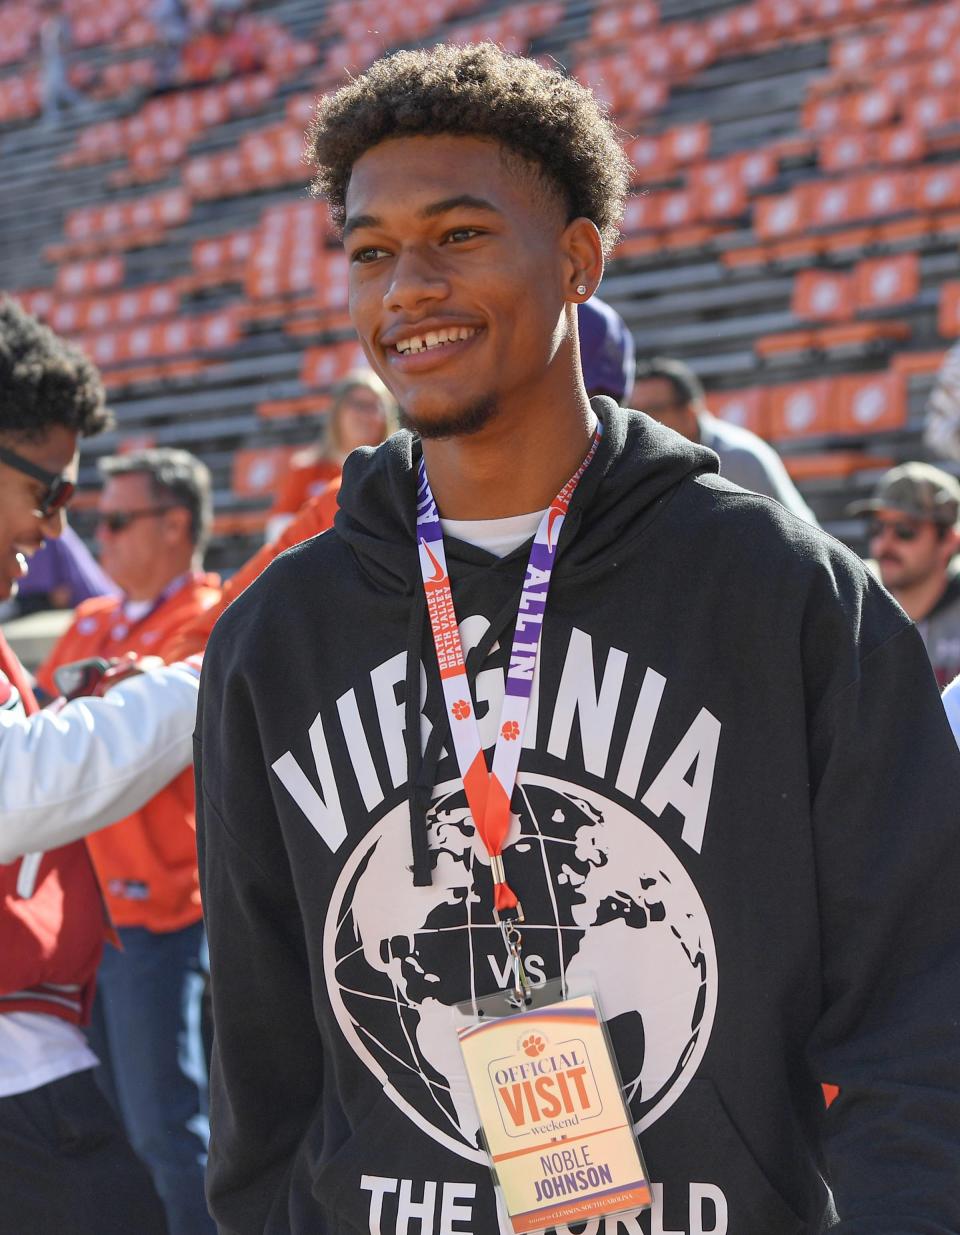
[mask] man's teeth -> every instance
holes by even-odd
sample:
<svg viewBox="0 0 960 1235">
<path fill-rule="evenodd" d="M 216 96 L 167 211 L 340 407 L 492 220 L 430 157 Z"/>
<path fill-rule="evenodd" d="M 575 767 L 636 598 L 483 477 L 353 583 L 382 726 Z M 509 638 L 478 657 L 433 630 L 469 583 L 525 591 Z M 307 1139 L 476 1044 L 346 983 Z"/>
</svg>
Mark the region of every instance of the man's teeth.
<svg viewBox="0 0 960 1235">
<path fill-rule="evenodd" d="M 423 335 L 414 336 L 398 341 L 395 346 L 397 351 L 402 354 L 413 354 L 452 342 L 465 340 L 477 333 L 476 328 L 462 327 L 453 327 L 435 331 L 430 331 Z"/>
</svg>

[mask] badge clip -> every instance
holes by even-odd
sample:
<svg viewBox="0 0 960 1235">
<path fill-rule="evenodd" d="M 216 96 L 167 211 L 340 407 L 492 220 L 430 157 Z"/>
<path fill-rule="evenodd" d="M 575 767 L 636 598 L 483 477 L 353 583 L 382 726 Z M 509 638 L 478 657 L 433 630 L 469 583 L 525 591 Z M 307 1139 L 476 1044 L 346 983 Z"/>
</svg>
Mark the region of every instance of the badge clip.
<svg viewBox="0 0 960 1235">
<path fill-rule="evenodd" d="M 516 923 L 523 921 L 522 912 L 516 920 L 497 918 L 507 948 L 512 970 L 512 989 L 508 988 L 505 993 L 506 1002 L 513 1008 L 523 1010 L 531 1006 L 533 999 L 531 984 L 522 959 L 522 935 Z M 521 909 L 518 903 L 517 910 Z"/>
</svg>

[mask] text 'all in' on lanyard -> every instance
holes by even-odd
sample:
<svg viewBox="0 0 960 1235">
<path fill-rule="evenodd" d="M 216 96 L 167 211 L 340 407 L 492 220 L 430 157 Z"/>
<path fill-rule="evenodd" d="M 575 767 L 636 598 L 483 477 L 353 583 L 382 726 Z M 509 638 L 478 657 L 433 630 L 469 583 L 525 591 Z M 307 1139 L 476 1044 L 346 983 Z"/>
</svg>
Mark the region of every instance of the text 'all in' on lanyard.
<svg viewBox="0 0 960 1235">
<path fill-rule="evenodd" d="M 585 458 L 545 511 L 536 532 L 527 565 L 514 634 L 492 770 L 488 772 L 471 695 L 446 562 L 440 519 L 421 456 L 418 473 L 417 532 L 422 578 L 451 734 L 471 814 L 490 859 L 494 888 L 494 911 L 500 923 L 523 921 L 522 908 L 506 880 L 501 852 L 509 830 L 511 796 L 515 785 L 557 543 L 572 496 L 598 448 L 603 426 L 599 424 Z M 508 945 L 518 966 L 520 956 L 505 928 Z"/>
</svg>

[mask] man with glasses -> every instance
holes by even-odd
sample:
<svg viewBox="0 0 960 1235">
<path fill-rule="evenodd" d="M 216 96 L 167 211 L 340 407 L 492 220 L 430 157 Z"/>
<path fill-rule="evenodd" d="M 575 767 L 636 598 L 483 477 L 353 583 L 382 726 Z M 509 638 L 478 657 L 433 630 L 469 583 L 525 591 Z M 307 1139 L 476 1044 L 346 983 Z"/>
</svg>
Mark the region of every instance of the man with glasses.
<svg viewBox="0 0 960 1235">
<path fill-rule="evenodd" d="M 205 950 L 197 868 L 192 775 L 186 771 L 131 816 L 90 838 L 89 846 L 110 914 L 118 929 L 122 951 L 108 948 L 101 963 L 90 1037 L 103 1065 L 97 1076 L 123 1119 L 132 1143 L 149 1168 L 166 1209 L 170 1235 L 201 1235 L 214 1230 L 203 1196 L 203 1169 L 206 1147 L 206 1072 L 200 1032 Z M 220 599 L 219 578 L 200 569 L 212 519 L 209 471 L 204 464 L 186 451 L 158 447 L 100 461 L 105 484 L 100 497 L 97 533 L 102 566 L 121 588 L 122 595 L 95 598 L 80 604 L 72 624 L 37 675 L 45 692 L 55 694 L 54 672 L 60 665 L 90 657 L 116 658 L 130 653 L 165 657 L 175 633 Z"/>
<path fill-rule="evenodd" d="M 872 499 L 852 504 L 849 513 L 870 513 L 869 547 L 883 583 L 918 626 L 941 689 L 960 672 L 960 579 L 952 563 L 960 544 L 957 522 L 960 514 L 960 484 L 951 474 L 926 463 L 910 462 L 889 470 L 880 480 Z"/>
<path fill-rule="evenodd" d="M 679 360 L 659 357 L 638 363 L 629 406 L 642 411 L 691 441 L 706 446 L 719 456 L 722 476 L 747 490 L 774 498 L 793 513 L 808 523 L 816 525 L 816 518 L 794 485 L 780 458 L 769 444 L 746 428 L 716 418 L 708 410 L 702 383 L 688 366 Z"/>
<path fill-rule="evenodd" d="M 84 836 L 137 808 L 190 762 L 190 739 L 196 707 L 197 674 L 182 666 L 146 673 L 117 685 L 106 698 L 77 699 L 54 712 L 39 712 L 28 677 L 0 633 L 0 1161 L 1 1228 L 13 1232 L 74 1232 L 78 1235 L 163 1235 L 165 1219 L 155 1192 L 92 1077 L 97 1060 L 81 1032 L 92 1003 L 98 958 L 109 928 Z M 0 299 L 0 603 L 14 595 L 32 554 L 64 530 L 64 510 L 76 483 L 78 437 L 93 435 L 109 425 L 102 384 L 92 363 L 8 300 Z"/>
</svg>

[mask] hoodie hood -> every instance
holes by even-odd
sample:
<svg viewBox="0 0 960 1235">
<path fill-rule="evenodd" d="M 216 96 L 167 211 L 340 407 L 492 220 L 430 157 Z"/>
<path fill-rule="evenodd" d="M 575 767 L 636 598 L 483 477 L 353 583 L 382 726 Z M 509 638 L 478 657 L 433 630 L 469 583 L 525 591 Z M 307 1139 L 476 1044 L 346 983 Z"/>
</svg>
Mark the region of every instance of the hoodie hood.
<svg viewBox="0 0 960 1235">
<path fill-rule="evenodd" d="M 719 459 L 713 451 L 688 441 L 644 414 L 619 407 L 611 398 L 595 397 L 590 404 L 605 428 L 598 452 L 578 486 L 557 547 L 567 571 L 596 560 L 618 542 L 627 528 L 634 529 L 654 516 L 682 480 L 688 476 L 719 471 Z M 352 453 L 346 462 L 335 527 L 357 556 L 363 569 L 384 589 L 406 593 L 420 588 L 416 548 L 416 473 L 422 453 L 419 437 L 408 431 L 400 431 L 378 448 L 363 448 Z M 447 554 L 454 560 L 490 564 L 490 554 L 452 540 Z"/>
</svg>

